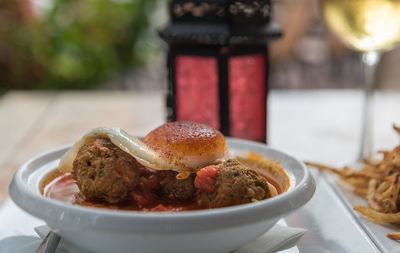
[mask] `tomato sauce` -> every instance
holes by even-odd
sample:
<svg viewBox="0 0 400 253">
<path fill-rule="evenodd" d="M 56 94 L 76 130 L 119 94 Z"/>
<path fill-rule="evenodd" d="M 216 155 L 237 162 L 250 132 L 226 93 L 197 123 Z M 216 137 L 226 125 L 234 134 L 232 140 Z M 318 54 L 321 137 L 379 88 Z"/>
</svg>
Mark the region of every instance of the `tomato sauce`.
<svg viewBox="0 0 400 253">
<path fill-rule="evenodd" d="M 87 200 L 79 190 L 75 180 L 73 178 L 71 173 L 67 173 L 60 175 L 55 172 L 55 176 L 49 175 L 51 176 L 44 181 L 50 182 L 47 184 L 42 186 L 42 192 L 44 196 L 64 202 L 85 206 L 101 208 L 124 210 L 154 211 L 179 211 L 200 209 L 193 200 L 187 201 L 177 201 L 171 202 L 167 200 L 159 199 L 155 200 L 156 204 L 149 208 L 140 207 L 129 201 L 116 204 L 111 204 L 97 200 Z"/>
<path fill-rule="evenodd" d="M 149 191 L 148 193 L 144 192 L 140 189 L 132 190 L 129 195 L 131 200 L 116 204 L 112 204 L 97 200 L 88 200 L 80 191 L 71 173 L 67 173 L 63 174 L 57 170 L 49 174 L 43 181 L 41 191 L 44 196 L 64 202 L 85 206 L 100 208 L 123 210 L 150 211 L 167 211 L 171 212 L 201 209 L 197 204 L 194 198 L 186 201 L 182 201 L 162 199 Z M 214 171 L 213 166 L 208 166 L 198 172 L 198 177 L 202 180 L 202 175 L 207 182 L 200 182 L 195 180 L 194 184 L 207 185 L 211 183 L 206 180 L 212 179 L 213 180 L 217 170 Z M 268 182 L 274 186 L 279 194 L 281 194 L 282 190 L 279 184 L 272 178 L 262 173 L 258 173 L 262 176 L 267 179 Z M 146 203 L 145 207 L 139 206 L 135 203 Z M 151 178 L 150 175 L 147 179 L 150 186 L 151 184 Z"/>
</svg>

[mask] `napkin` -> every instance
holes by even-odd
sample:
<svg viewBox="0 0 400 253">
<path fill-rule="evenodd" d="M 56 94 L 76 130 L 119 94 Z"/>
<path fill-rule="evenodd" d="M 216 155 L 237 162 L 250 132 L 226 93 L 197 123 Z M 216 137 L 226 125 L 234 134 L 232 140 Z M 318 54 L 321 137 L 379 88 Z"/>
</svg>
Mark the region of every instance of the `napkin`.
<svg viewBox="0 0 400 253">
<path fill-rule="evenodd" d="M 260 237 L 254 241 L 249 243 L 232 252 L 235 253 L 266 253 L 282 251 L 290 248 L 294 247 L 307 230 L 300 228 L 290 227 L 281 225 L 278 223 Z"/>
<path fill-rule="evenodd" d="M 274 226 L 268 231 L 256 240 L 238 249 L 233 251 L 233 253 L 268 253 L 282 251 L 294 247 L 306 231 L 305 229 L 299 228 L 295 228 L 281 225 L 283 221 Z M 41 242 L 46 236 L 51 229 L 47 226 L 39 226 L 34 228 L 39 237 L 29 236 L 15 236 L 6 238 L 0 241 L 0 253 L 12 252 L 17 253 L 32 253 L 38 248 Z M 56 253 L 89 253 L 88 251 L 80 249 L 73 245 L 61 239 L 57 249 Z M 289 252 L 298 252 L 296 249 Z"/>
</svg>

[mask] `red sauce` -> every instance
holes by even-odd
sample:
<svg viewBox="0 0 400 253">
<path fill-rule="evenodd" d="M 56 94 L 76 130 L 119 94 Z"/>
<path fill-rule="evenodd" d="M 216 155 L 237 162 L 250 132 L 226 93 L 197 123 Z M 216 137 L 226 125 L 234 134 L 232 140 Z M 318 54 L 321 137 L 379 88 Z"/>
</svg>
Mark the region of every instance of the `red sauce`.
<svg viewBox="0 0 400 253">
<path fill-rule="evenodd" d="M 148 185 L 146 185 L 141 189 L 136 189 L 130 193 L 132 201 L 128 201 L 116 204 L 111 204 L 96 200 L 86 200 L 82 193 L 80 192 L 75 180 L 73 178 L 71 173 L 66 173 L 60 175 L 56 173 L 49 178 L 45 179 L 44 187 L 42 190 L 44 196 L 64 202 L 86 206 L 101 208 L 124 210 L 153 211 L 165 211 L 174 212 L 179 211 L 201 209 L 194 200 L 184 201 L 176 201 L 172 202 L 167 200 L 161 199 L 154 195 L 148 192 L 146 193 L 145 189 L 153 185 L 151 174 L 147 177 L 148 181 Z M 212 168 L 213 166 L 204 167 L 209 168 L 203 172 L 199 171 L 195 181 L 196 187 L 201 189 L 208 186 L 201 185 L 197 179 L 200 175 L 201 183 L 202 178 L 206 178 L 205 185 L 209 184 L 208 179 L 214 179 L 216 173 Z M 277 190 L 278 194 L 282 193 L 281 188 L 277 182 L 271 178 L 261 173 Z M 141 202 L 143 206 L 136 204 Z"/>
<path fill-rule="evenodd" d="M 145 198 L 141 203 L 150 200 L 153 207 L 141 207 L 129 201 L 116 204 L 111 204 L 96 200 L 86 200 L 79 190 L 75 180 L 73 178 L 71 173 L 67 173 L 56 177 L 45 186 L 43 190 L 43 195 L 50 198 L 73 204 L 101 208 L 124 210 L 156 211 L 178 211 L 200 209 L 193 201 L 184 201 L 186 202 L 176 201 L 173 204 L 165 200 L 157 199 L 150 199 L 155 197 L 149 197 L 145 194 L 139 197 Z M 137 193 L 132 190 L 131 195 Z M 138 199 L 132 198 L 136 201 Z"/>
</svg>

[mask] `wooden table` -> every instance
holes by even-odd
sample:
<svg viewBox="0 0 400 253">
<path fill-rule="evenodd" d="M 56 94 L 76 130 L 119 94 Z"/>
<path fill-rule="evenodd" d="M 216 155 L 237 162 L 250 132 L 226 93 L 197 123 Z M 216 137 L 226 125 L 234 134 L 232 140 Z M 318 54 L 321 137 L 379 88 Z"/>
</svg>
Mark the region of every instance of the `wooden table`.
<svg viewBox="0 0 400 253">
<path fill-rule="evenodd" d="M 11 92 L 4 95 L 0 101 L 0 195 L 0 204 L 8 195 L 8 186 L 13 174 L 20 165 L 28 159 L 35 155 L 55 147 L 72 143 L 81 137 L 86 131 L 98 126 L 104 126 L 108 127 L 117 126 L 137 135 L 143 135 L 164 122 L 164 106 L 162 93 L 143 93 L 102 91 L 104 92 L 52 92 L 48 93 L 22 92 Z"/>
<path fill-rule="evenodd" d="M 96 91 L 74 92 L 26 92 L 16 91 L 7 93 L 0 99 L 0 204 L 8 195 L 8 186 L 13 174 L 20 165 L 32 156 L 56 147 L 74 142 L 90 129 L 99 126 L 119 126 L 134 135 L 144 135 L 152 129 L 166 121 L 163 92 L 154 92 L 140 93 L 132 91 Z M 334 164 L 354 161 L 357 157 L 359 137 L 362 95 L 359 91 L 349 90 L 323 90 L 321 91 L 274 91 L 270 93 L 268 122 L 269 128 L 268 135 L 270 145 L 303 159 Z M 377 93 L 376 98 L 375 148 L 391 148 L 399 142 L 391 126 L 394 121 L 400 123 L 400 114 L 398 110 L 400 106 L 400 93 Z"/>
</svg>

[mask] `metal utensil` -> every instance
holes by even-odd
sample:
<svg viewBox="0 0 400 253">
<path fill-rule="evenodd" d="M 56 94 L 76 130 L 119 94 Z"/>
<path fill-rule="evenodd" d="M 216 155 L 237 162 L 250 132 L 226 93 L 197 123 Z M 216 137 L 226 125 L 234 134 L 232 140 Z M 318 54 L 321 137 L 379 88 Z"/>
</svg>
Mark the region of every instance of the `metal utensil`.
<svg viewBox="0 0 400 253">
<path fill-rule="evenodd" d="M 55 252 L 60 241 L 61 237 L 54 232 L 55 231 L 50 231 L 42 242 L 38 248 L 35 252 L 36 253 L 53 253 Z"/>
</svg>

